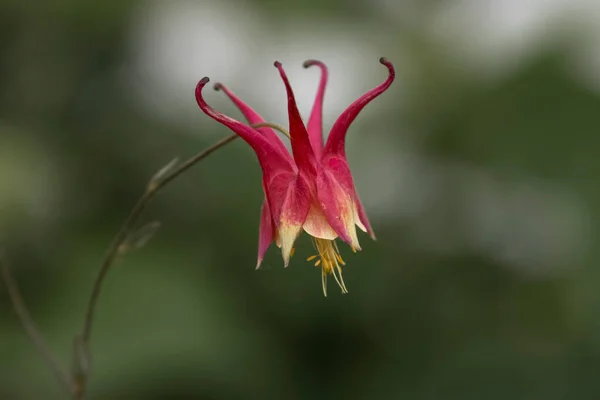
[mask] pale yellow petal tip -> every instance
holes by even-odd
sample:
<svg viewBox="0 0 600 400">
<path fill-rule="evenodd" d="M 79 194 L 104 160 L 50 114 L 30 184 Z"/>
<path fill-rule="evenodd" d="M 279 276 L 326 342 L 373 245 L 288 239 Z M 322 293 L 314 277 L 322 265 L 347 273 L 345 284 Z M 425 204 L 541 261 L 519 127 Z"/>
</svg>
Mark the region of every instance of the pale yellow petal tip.
<svg viewBox="0 0 600 400">
<path fill-rule="evenodd" d="M 287 268 L 289 265 L 290 260 L 293 255 L 294 255 L 295 249 L 296 248 L 292 248 L 287 255 L 283 250 L 282 253 L 284 264 L 284 268 Z"/>
<path fill-rule="evenodd" d="M 288 224 L 282 226 L 279 230 L 279 234 L 281 241 L 281 246 L 282 254 L 284 262 L 284 267 L 287 267 L 290 259 L 294 252 L 294 243 L 301 229 L 301 225 L 294 225 Z"/>
<path fill-rule="evenodd" d="M 353 252 L 355 253 L 358 251 L 362 251 L 358 238 L 356 235 L 356 231 L 352 232 L 355 234 L 351 235 L 351 241 L 347 244 L 349 244 Z"/>
<path fill-rule="evenodd" d="M 262 261 L 262 259 L 258 259 L 255 269 L 256 270 L 258 270 L 260 268 Z"/>
</svg>

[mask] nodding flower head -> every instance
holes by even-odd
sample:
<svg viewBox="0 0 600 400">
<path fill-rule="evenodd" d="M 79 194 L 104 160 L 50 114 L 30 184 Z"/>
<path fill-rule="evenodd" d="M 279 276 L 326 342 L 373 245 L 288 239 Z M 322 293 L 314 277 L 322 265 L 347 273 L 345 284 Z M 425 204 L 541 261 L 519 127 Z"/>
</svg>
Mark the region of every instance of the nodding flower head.
<svg viewBox="0 0 600 400">
<path fill-rule="evenodd" d="M 316 254 L 307 259 L 321 268 L 323 291 L 326 297 L 326 277 L 332 274 L 344 294 L 347 290 L 341 275 L 344 263 L 335 240 L 339 239 L 349 245 L 354 252 L 361 250 L 356 231 L 356 225 L 375 239 L 374 233 L 358 196 L 345 154 L 345 138 L 350 125 L 365 106 L 389 88 L 395 77 L 394 66 L 384 57 L 379 61 L 388 69 L 388 77 L 383 82 L 357 99 L 338 117 L 325 141 L 323 134 L 322 121 L 323 100 L 328 78 L 328 70 L 324 63 L 316 60 L 308 60 L 303 65 L 306 69 L 315 66 L 320 69 L 321 75 L 313 107 L 306 127 L 301 118 L 290 83 L 281 63 L 274 63 L 284 83 L 287 95 L 289 131 L 281 126 L 267 122 L 255 111 L 236 96 L 231 90 L 221 83 L 215 83 L 214 89 L 224 92 L 244 115 L 248 123 L 242 123 L 211 108 L 204 99 L 203 89 L 209 81 L 208 77 L 201 79 L 196 88 L 196 100 L 203 112 L 240 136 L 255 152 L 263 172 L 263 189 L 265 196 L 262 206 L 259 231 L 258 259 L 256 269 L 260 266 L 265 252 L 274 240 L 281 249 L 285 267 L 294 253 L 294 242 L 303 229 L 312 238 Z M 275 130 L 282 131 L 291 141 L 291 154 L 278 135 Z"/>
</svg>

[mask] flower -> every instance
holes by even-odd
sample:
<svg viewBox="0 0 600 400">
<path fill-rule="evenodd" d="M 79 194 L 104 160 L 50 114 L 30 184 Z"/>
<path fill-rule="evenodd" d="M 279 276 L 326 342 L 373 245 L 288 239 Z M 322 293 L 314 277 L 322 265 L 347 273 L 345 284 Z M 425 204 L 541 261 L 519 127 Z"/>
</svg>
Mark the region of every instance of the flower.
<svg viewBox="0 0 600 400">
<path fill-rule="evenodd" d="M 237 134 L 252 147 L 256 154 L 263 172 L 262 184 L 265 196 L 262 206 L 259 231 L 258 268 L 267 249 L 273 241 L 280 247 L 286 268 L 294 249 L 294 243 L 302 229 L 311 236 L 317 254 L 308 258 L 308 262 L 317 259 L 314 266 L 321 267 L 323 292 L 326 297 L 326 281 L 328 274 L 332 274 L 344 294 L 348 292 L 342 278 L 341 266 L 345 265 L 335 241 L 338 237 L 349 245 L 354 252 L 361 250 L 356 232 L 356 226 L 368 233 L 375 241 L 375 236 L 357 193 L 345 154 L 345 138 L 350 125 L 365 106 L 389 88 L 395 77 L 394 67 L 388 59 L 381 58 L 379 62 L 388 68 L 388 76 L 385 81 L 356 100 L 337 118 L 324 144 L 322 129 L 322 115 L 323 99 L 328 77 L 327 67 L 321 61 L 311 60 L 304 62 L 304 68 L 318 66 L 322 72 L 314 104 L 306 127 L 299 113 L 291 86 L 281 63 L 275 62 L 286 89 L 287 94 L 289 121 L 289 132 L 274 124 L 268 123 L 224 85 L 217 83 L 214 88 L 225 92 L 247 119 L 247 125 L 212 109 L 203 98 L 202 90 L 209 81 L 208 76 L 199 81 L 195 93 L 197 102 L 202 111 Z M 272 128 L 280 130 L 290 138 L 292 155 L 285 145 Z"/>
</svg>

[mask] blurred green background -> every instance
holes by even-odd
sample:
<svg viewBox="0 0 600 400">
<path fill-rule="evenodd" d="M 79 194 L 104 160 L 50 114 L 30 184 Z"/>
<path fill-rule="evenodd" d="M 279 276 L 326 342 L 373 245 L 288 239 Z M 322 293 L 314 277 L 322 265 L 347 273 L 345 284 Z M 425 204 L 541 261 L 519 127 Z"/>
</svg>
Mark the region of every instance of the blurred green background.
<svg viewBox="0 0 600 400">
<path fill-rule="evenodd" d="M 121 260 L 108 276 L 98 308 L 92 340 L 93 362 L 89 399 L 509 399 L 600 399 L 600 247 L 596 246 L 600 219 L 600 3 L 594 0 L 452 0 L 188 1 L 31 1 L 1 0 L 0 5 L 0 235 L 27 303 L 54 351 L 68 363 L 73 335 L 81 329 L 85 306 L 104 251 L 151 176 L 174 157 L 186 158 L 231 133 L 204 115 L 195 104 L 192 90 L 203 75 L 225 83 L 272 122 L 287 124 L 284 88 L 272 64 L 276 59 L 284 64 L 304 115 L 308 115 L 318 80 L 318 70 L 302 70 L 303 60 L 317 58 L 329 65 L 331 79 L 326 96 L 325 127 L 354 99 L 386 78 L 386 70 L 376 60 L 384 55 L 395 63 L 398 78 L 391 88 L 362 112 L 348 134 L 348 154 L 358 188 L 379 240 L 359 236 L 364 252 L 354 255 L 343 245 L 348 296 L 330 280 L 328 299 L 322 296 L 319 271 L 303 260 L 313 252 L 308 238 L 302 235 L 289 268 L 283 269 L 280 253 L 272 246 L 260 271 L 254 271 L 261 197 L 260 168 L 249 146 L 238 140 L 216 153 L 164 189 L 142 219 L 162 221 L 162 228 L 147 246 Z M 59 399 L 64 394 L 24 335 L 4 289 L 0 285 L 0 400 Z M 222 93 L 206 90 L 207 102 L 229 115 L 242 118 Z"/>
</svg>

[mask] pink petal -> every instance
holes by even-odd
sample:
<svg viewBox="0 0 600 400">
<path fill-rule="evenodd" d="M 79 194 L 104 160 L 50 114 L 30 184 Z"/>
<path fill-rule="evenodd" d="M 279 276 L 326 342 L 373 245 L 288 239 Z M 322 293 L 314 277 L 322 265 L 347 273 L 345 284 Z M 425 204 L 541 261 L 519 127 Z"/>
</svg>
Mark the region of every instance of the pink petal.
<svg viewBox="0 0 600 400">
<path fill-rule="evenodd" d="M 226 126 L 238 135 L 252 147 L 257 156 L 264 174 L 268 177 L 274 176 L 281 171 L 294 171 L 293 162 L 292 158 L 284 158 L 280 153 L 267 138 L 254 129 L 242 123 L 219 112 L 207 105 L 202 95 L 202 88 L 209 82 L 209 78 L 205 77 L 198 83 L 195 93 L 197 102 L 200 108 L 209 116 L 218 122 Z"/>
<path fill-rule="evenodd" d="M 324 168 L 330 171 L 347 195 L 352 197 L 355 205 L 355 215 L 354 219 L 357 226 L 362 230 L 370 235 L 373 240 L 375 240 L 375 235 L 359 198 L 353 179 L 347 160 L 343 157 L 328 156 L 324 159 L 322 164 Z"/>
<path fill-rule="evenodd" d="M 329 224 L 342 240 L 349 244 L 355 251 L 361 250 L 357 237 L 354 218 L 356 211 L 353 196 L 353 191 L 348 191 L 336 178 L 331 170 L 327 168 L 319 168 L 317 172 L 316 187 L 318 200 L 324 215 Z"/>
<path fill-rule="evenodd" d="M 310 208 L 310 190 L 308 182 L 300 175 L 294 173 L 282 172 L 265 183 L 266 191 L 273 220 L 276 226 L 281 245 L 282 253 L 285 266 L 288 266 L 291 251 L 295 240 L 299 234 L 306 219 Z"/>
<path fill-rule="evenodd" d="M 202 89 L 208 82 L 209 78 L 203 78 L 198 84 L 196 90 L 196 99 L 201 109 L 212 118 L 231 129 L 250 145 L 254 149 L 263 170 L 263 187 L 265 191 L 272 220 L 277 230 L 276 235 L 280 238 L 284 262 L 287 267 L 295 239 L 299 234 L 310 208 L 310 186 L 304 177 L 299 175 L 293 165 L 293 160 L 282 156 L 265 137 L 256 130 L 211 108 L 205 101 L 202 95 Z M 265 227 L 265 237 L 267 236 Z"/>
<path fill-rule="evenodd" d="M 264 255 L 269 247 L 275 236 L 275 231 L 271 214 L 268 201 L 265 196 L 261 209 L 261 213 L 259 229 L 259 234 L 258 257 L 256 268 L 257 270 L 259 268 L 263 259 Z"/>
<path fill-rule="evenodd" d="M 288 79 L 280 62 L 275 62 L 274 65 L 279 71 L 282 79 L 285 85 L 288 99 L 288 106 L 289 122 L 291 141 L 292 151 L 295 162 L 299 169 L 308 173 L 314 176 L 316 165 L 316 161 L 314 153 L 312 149 L 309 137 L 301 117 L 297 108 L 295 98 Z"/>
<path fill-rule="evenodd" d="M 318 159 L 320 159 L 323 151 L 322 115 L 323 111 L 323 100 L 328 77 L 328 70 L 324 63 L 316 60 L 308 60 L 303 63 L 304 68 L 308 68 L 315 65 L 319 67 L 321 71 L 321 76 L 315 100 L 308 123 L 307 128 L 310 141 L 315 154 Z"/>
<path fill-rule="evenodd" d="M 225 93 L 234 103 L 246 118 L 249 124 L 254 125 L 265 121 L 261 116 L 239 98 L 229 89 L 221 83 L 216 83 L 214 86 L 215 90 L 223 90 Z M 289 157 L 289 152 L 280 138 L 271 128 L 264 127 L 256 129 L 264 135 L 274 147 L 278 149 L 283 155 Z"/>
<path fill-rule="evenodd" d="M 355 203 L 357 214 L 355 217 L 355 221 L 357 225 L 363 231 L 368 233 L 373 240 L 376 240 L 376 237 L 365 211 L 360 200 L 357 192 L 355 190 Z"/>
<path fill-rule="evenodd" d="M 395 76 L 395 71 L 391 62 L 385 58 L 382 57 L 379 62 L 387 67 L 389 73 L 388 77 L 383 83 L 366 93 L 350 105 L 338 118 L 334 124 L 329 135 L 325 148 L 324 153 L 345 156 L 345 138 L 349 127 L 362 109 L 371 101 L 387 90 L 394 80 Z"/>
</svg>

